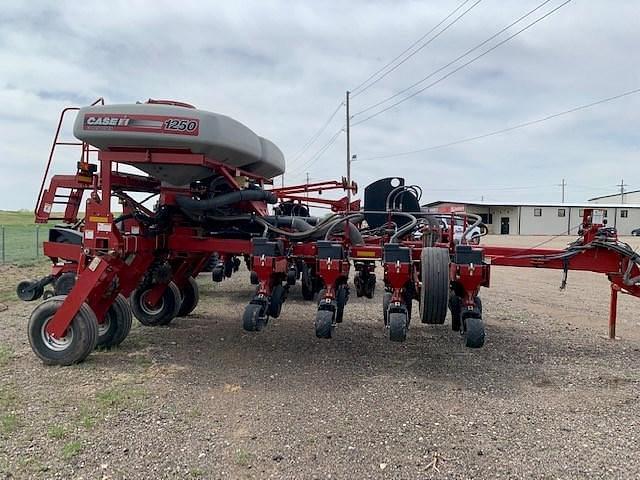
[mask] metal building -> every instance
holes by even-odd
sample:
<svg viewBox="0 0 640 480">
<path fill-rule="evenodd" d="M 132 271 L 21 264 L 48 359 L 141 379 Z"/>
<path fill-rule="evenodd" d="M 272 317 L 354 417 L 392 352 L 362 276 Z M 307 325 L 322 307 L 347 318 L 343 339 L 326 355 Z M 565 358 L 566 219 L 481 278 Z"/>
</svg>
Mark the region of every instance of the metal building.
<svg viewBox="0 0 640 480">
<path fill-rule="evenodd" d="M 519 235 L 575 235 L 582 220 L 584 208 L 595 208 L 602 209 L 609 225 L 617 227 L 619 235 L 630 235 L 632 230 L 640 227 L 640 203 L 573 203 L 541 203 L 519 202 L 473 202 L 433 201 L 422 206 L 428 210 L 446 213 L 451 212 L 466 212 L 480 215 L 487 226 L 490 234 Z M 631 193 L 625 194 L 626 201 Z"/>
</svg>

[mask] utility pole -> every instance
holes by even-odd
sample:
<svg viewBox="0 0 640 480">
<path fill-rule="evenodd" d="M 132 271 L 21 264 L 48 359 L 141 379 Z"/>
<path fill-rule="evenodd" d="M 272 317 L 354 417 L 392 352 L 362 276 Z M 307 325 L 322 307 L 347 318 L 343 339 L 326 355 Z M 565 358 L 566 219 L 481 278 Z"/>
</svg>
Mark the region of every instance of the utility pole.
<svg viewBox="0 0 640 480">
<path fill-rule="evenodd" d="M 564 178 L 562 179 L 562 183 L 557 186 L 561 186 L 562 192 L 562 203 L 565 203 L 565 188 L 567 185 L 567 184 Z"/>
<path fill-rule="evenodd" d="M 350 108 L 349 101 L 350 97 L 350 93 L 347 89 L 346 94 L 346 143 L 347 177 L 347 211 L 350 211 L 351 197 L 351 164 L 350 141 Z"/>
<path fill-rule="evenodd" d="M 624 179 L 621 179 L 621 183 L 616 186 L 620 187 L 620 195 L 621 199 L 620 203 L 623 204 L 624 204 L 624 187 L 629 185 L 624 183 Z"/>
</svg>

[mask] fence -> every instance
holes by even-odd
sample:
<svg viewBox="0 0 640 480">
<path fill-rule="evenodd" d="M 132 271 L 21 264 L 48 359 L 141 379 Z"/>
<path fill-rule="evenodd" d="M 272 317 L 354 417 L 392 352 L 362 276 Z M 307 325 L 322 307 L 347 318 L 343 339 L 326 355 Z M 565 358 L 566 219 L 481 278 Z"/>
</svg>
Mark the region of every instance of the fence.
<svg viewBox="0 0 640 480">
<path fill-rule="evenodd" d="M 43 257 L 42 242 L 48 238 L 48 233 L 49 227 L 40 225 L 0 225 L 0 264 L 18 264 L 33 261 Z"/>
</svg>

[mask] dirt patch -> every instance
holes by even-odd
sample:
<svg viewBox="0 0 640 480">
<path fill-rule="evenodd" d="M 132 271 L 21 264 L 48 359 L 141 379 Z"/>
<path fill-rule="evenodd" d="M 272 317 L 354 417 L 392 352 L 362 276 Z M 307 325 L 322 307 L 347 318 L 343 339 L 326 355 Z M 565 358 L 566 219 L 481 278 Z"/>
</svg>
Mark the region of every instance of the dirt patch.
<svg viewBox="0 0 640 480">
<path fill-rule="evenodd" d="M 560 272 L 496 267 L 492 272 L 492 288 L 482 291 L 488 337 L 485 349 L 467 350 L 448 326 L 435 327 L 413 324 L 405 344 L 392 344 L 385 338 L 381 318 L 381 288 L 373 300 L 351 299 L 335 339 L 321 342 L 313 334 L 314 303 L 301 301 L 299 289 L 294 287 L 280 317 L 259 334 L 242 332 L 240 314 L 252 292 L 246 272 L 215 286 L 205 274 L 200 278 L 201 302 L 194 314 L 167 327 L 147 328 L 135 324 L 130 336 L 118 350 L 93 353 L 85 363 L 71 368 L 46 368 L 31 353 L 26 336 L 26 322 L 33 305 L 7 300 L 8 310 L 0 313 L 3 332 L 0 342 L 0 478 L 360 478 L 639 478 L 640 352 L 639 299 L 620 297 L 618 341 L 606 340 L 609 287 L 605 276 L 570 272 L 568 289 L 560 292 Z M 8 283 L 37 271 L 3 271 Z"/>
</svg>

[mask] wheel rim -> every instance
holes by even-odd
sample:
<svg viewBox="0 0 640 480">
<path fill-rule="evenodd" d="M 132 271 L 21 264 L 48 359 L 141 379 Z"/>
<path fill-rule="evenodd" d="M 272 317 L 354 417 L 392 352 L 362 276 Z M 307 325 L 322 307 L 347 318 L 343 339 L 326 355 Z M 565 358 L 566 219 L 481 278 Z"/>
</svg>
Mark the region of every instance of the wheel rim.
<svg viewBox="0 0 640 480">
<path fill-rule="evenodd" d="M 70 325 L 67 329 L 64 336 L 60 338 L 55 338 L 48 333 L 47 334 L 46 328 L 52 318 L 48 318 L 46 322 L 44 322 L 41 328 L 41 337 L 46 347 L 53 351 L 64 351 L 72 344 L 74 335 L 72 327 Z"/>
<path fill-rule="evenodd" d="M 164 298 L 161 298 L 159 303 L 157 307 L 152 307 L 148 304 L 146 300 L 151 291 L 152 290 L 147 290 L 141 295 L 140 300 L 140 306 L 143 312 L 148 315 L 153 316 L 161 313 L 164 307 Z"/>
<path fill-rule="evenodd" d="M 98 325 L 97 332 L 99 337 L 101 337 L 105 335 L 109 330 L 110 329 L 111 321 L 109 317 L 109 315 L 108 314 L 102 324 L 98 323 Z"/>
</svg>

